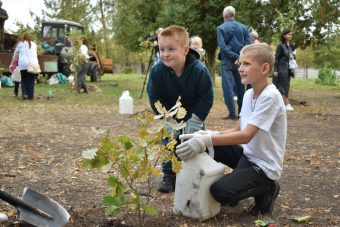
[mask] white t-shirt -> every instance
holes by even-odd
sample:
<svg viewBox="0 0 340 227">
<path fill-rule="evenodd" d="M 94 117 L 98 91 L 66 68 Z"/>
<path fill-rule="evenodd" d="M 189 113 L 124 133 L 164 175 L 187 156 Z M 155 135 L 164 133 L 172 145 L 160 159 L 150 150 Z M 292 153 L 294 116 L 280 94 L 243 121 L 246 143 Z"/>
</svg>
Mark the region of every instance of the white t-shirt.
<svg viewBox="0 0 340 227">
<path fill-rule="evenodd" d="M 29 45 L 27 41 L 22 42 L 21 40 L 17 45 L 16 49 L 14 54 L 18 54 L 19 55 L 19 59 L 18 64 L 21 70 L 25 70 L 28 68 L 28 64 L 30 63 L 34 64 L 38 63 L 37 52 L 37 46 L 32 40 L 31 43 L 31 48 L 29 48 Z"/>
<path fill-rule="evenodd" d="M 80 53 L 84 55 L 87 61 L 89 59 L 88 50 L 87 46 L 83 44 L 80 46 Z"/>
<path fill-rule="evenodd" d="M 260 129 L 248 144 L 243 144 L 244 153 L 248 160 L 254 163 L 260 167 L 271 180 L 279 180 L 282 172 L 287 132 L 287 119 L 285 107 L 282 97 L 278 90 L 276 88 L 272 83 L 265 88 L 257 99 L 253 99 L 254 90 L 252 89 L 247 90 L 244 96 L 241 113 L 240 124 L 241 131 L 249 124 L 254 125 Z"/>
</svg>

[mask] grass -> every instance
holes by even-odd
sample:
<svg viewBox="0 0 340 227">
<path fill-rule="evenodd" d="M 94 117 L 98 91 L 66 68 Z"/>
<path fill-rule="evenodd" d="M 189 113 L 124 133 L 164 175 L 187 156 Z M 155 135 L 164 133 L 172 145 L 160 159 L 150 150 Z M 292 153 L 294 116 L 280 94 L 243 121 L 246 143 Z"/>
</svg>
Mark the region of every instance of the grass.
<svg viewBox="0 0 340 227">
<path fill-rule="evenodd" d="M 76 104 L 81 106 L 92 105 L 104 106 L 109 105 L 117 105 L 119 102 L 119 98 L 122 94 L 123 91 L 128 90 L 134 99 L 134 103 L 138 105 L 147 105 L 148 103 L 146 92 L 145 89 L 141 100 L 140 97 L 143 85 L 144 76 L 140 74 L 106 74 L 102 77 L 102 81 L 95 83 L 91 83 L 88 77 L 86 83 L 90 89 L 90 94 L 79 94 L 72 90 L 70 84 L 49 85 L 44 83 L 35 84 L 35 94 L 36 100 L 32 103 L 46 103 L 46 105 L 72 105 Z M 19 98 L 18 99 L 12 98 L 13 88 L 2 88 L 0 94 L 1 104 L 0 102 L 0 107 L 2 107 L 15 104 L 26 103 Z M 49 98 L 49 93 L 52 93 L 53 98 Z M 21 90 L 19 90 L 19 95 L 21 95 Z M 95 89 L 96 92 L 91 91 Z"/>
<path fill-rule="evenodd" d="M 72 90 L 69 84 L 61 85 L 49 85 L 45 83 L 35 84 L 35 95 L 36 99 L 32 105 L 50 105 L 55 106 L 71 105 L 86 106 L 90 105 L 103 106 L 117 106 L 119 102 L 119 98 L 124 90 L 128 90 L 133 98 L 135 106 L 148 107 L 149 105 L 146 92 L 146 86 L 145 84 L 143 95 L 141 99 L 140 98 L 145 77 L 145 75 L 139 74 L 105 74 L 102 78 L 102 82 L 91 83 L 88 76 L 87 80 L 87 84 L 91 89 L 97 89 L 96 93 L 92 91 L 88 94 L 79 94 Z M 295 109 L 299 112 L 328 112 L 329 106 L 339 106 L 340 88 L 339 80 L 337 86 L 332 87 L 328 86 L 322 86 L 309 79 L 293 79 L 291 82 L 291 89 L 290 98 L 299 101 L 306 101 L 309 106 Z M 14 105 L 26 105 L 27 101 L 19 99 L 12 98 L 13 88 L 2 88 L 0 91 L 0 108 L 5 108 Z M 221 84 L 221 77 L 216 77 L 216 85 L 214 88 L 215 105 L 224 105 Z M 49 97 L 49 91 L 52 92 L 53 99 Z M 19 95 L 22 95 L 20 90 Z"/>
</svg>

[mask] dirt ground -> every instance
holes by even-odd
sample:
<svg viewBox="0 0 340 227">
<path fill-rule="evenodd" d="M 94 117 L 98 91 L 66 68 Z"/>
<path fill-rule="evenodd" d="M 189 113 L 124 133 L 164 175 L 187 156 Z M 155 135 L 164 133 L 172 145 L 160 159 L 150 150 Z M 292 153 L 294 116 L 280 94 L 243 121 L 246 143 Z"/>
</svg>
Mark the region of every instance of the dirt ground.
<svg viewBox="0 0 340 227">
<path fill-rule="evenodd" d="M 7 191 L 15 195 L 20 196 L 24 187 L 30 187 L 37 191 L 54 199 L 64 206 L 72 216 L 74 222 L 68 226 L 135 226 L 131 218 L 134 214 L 126 212 L 118 219 L 108 218 L 104 213 L 102 198 L 109 190 L 106 183 L 107 176 L 94 170 L 82 170 L 81 165 L 82 159 L 81 154 L 83 150 L 95 147 L 99 139 L 94 131 L 104 129 L 111 129 L 113 136 L 124 134 L 132 135 L 135 128 L 133 118 L 119 115 L 116 107 L 80 106 L 71 106 L 45 105 L 43 100 L 36 100 L 32 102 L 21 102 L 18 106 L 0 110 L 0 185 Z M 273 214 L 271 218 L 280 226 L 340 226 L 340 181 L 340 139 L 339 135 L 340 125 L 339 97 L 333 97 L 335 101 L 326 114 L 299 111 L 302 107 L 295 105 L 296 111 L 288 113 L 288 136 L 283 173 L 280 181 L 281 191 L 276 203 Z M 160 178 L 154 181 L 153 201 L 158 207 L 158 215 L 147 220 L 147 226 L 254 226 L 254 221 L 258 218 L 249 216 L 245 211 L 252 202 L 251 198 L 243 201 L 235 207 L 223 207 L 219 215 L 202 223 L 172 214 L 173 194 L 162 194 L 156 191 Z M 214 106 L 207 120 L 207 129 L 218 130 L 233 125 L 232 121 L 221 120 L 226 113 L 225 106 Z M 5 225 L 13 226 L 17 218 L 15 208 L 0 200 L 0 213 L 6 213 L 11 220 Z M 291 218 L 309 215 L 313 218 L 309 222 L 300 223 L 294 222 Z"/>
</svg>

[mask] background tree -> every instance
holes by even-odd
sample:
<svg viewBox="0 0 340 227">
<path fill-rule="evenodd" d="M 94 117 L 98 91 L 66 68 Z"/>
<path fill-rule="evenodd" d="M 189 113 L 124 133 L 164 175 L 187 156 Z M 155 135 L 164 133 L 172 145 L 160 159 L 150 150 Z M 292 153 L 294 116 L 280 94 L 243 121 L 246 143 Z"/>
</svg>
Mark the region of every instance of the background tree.
<svg viewBox="0 0 340 227">
<path fill-rule="evenodd" d="M 61 19 L 70 20 L 82 24 L 87 32 L 88 32 L 90 28 L 94 21 L 93 18 L 92 8 L 90 2 L 92 0 L 44 0 L 47 10 L 43 12 L 43 17 L 53 19 Z"/>
<path fill-rule="evenodd" d="M 102 48 L 103 50 L 104 56 L 109 57 L 110 55 L 110 51 L 111 47 L 110 43 L 112 36 L 112 27 L 114 12 L 115 1 L 113 0 L 98 0 L 97 4 L 94 7 L 95 19 L 99 21 L 101 25 L 101 27 L 98 31 L 98 27 L 94 27 L 92 24 L 92 31 L 97 30 L 97 37 L 101 39 L 102 38 L 104 42 L 104 44 Z M 96 43 L 100 43 L 98 39 Z"/>
</svg>

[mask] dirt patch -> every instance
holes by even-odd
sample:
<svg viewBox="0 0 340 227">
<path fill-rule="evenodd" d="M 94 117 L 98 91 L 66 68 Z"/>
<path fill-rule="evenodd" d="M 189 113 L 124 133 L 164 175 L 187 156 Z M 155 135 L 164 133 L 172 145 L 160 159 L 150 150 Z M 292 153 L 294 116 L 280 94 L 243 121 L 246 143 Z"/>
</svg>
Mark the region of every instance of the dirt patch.
<svg viewBox="0 0 340 227">
<path fill-rule="evenodd" d="M 81 170 L 81 154 L 83 150 L 93 148 L 98 141 L 95 131 L 110 129 L 114 136 L 123 134 L 132 135 L 136 128 L 132 118 L 119 115 L 116 108 L 90 106 L 85 108 L 81 106 L 64 106 L 42 105 L 43 100 L 37 100 L 30 103 L 21 104 L 11 109 L 4 109 L 0 111 L 0 185 L 13 194 L 20 196 L 24 187 L 30 187 L 54 199 L 63 205 L 69 212 L 73 218 L 73 223 L 67 226 L 135 226 L 132 220 L 133 214 L 127 211 L 122 214 L 118 220 L 105 216 L 102 201 L 103 195 L 109 192 L 106 182 L 107 175 L 91 170 Z M 297 226 L 290 218 L 298 216 L 311 215 L 312 219 L 306 224 L 310 226 L 340 226 L 339 187 L 339 151 L 340 116 L 335 114 L 299 113 L 297 106 L 297 111 L 288 113 L 288 136 L 283 174 L 280 181 L 281 187 L 281 192 L 277 200 L 272 218 L 281 226 Z M 253 226 L 256 218 L 248 216 L 246 210 L 253 200 L 249 199 L 240 202 L 236 207 L 223 207 L 219 215 L 214 218 L 202 223 L 172 214 L 173 194 L 159 194 L 156 189 L 160 179 L 155 179 L 153 199 L 158 208 L 158 217 L 148 218 L 146 226 Z M 214 106 L 207 120 L 207 128 L 214 130 L 219 130 L 232 125 L 233 121 L 221 120 L 226 115 L 224 106 Z M 0 212 L 5 213 L 10 217 L 10 225 L 16 221 L 16 212 L 13 207 L 0 200 Z"/>
</svg>

